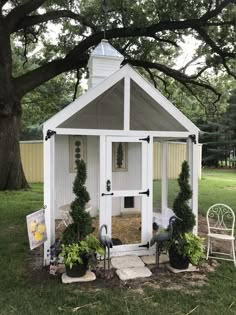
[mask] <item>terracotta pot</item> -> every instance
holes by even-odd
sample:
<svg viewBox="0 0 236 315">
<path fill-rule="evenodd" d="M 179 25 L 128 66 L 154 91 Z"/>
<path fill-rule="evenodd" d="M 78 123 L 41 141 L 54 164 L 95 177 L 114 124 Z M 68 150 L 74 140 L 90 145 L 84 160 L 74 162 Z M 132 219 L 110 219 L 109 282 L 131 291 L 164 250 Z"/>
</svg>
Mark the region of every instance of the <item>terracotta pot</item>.
<svg viewBox="0 0 236 315">
<path fill-rule="evenodd" d="M 172 245 L 169 250 L 169 258 L 170 266 L 176 269 L 187 269 L 189 265 L 189 260 L 186 256 L 180 255 L 177 251 L 176 247 Z"/>
</svg>

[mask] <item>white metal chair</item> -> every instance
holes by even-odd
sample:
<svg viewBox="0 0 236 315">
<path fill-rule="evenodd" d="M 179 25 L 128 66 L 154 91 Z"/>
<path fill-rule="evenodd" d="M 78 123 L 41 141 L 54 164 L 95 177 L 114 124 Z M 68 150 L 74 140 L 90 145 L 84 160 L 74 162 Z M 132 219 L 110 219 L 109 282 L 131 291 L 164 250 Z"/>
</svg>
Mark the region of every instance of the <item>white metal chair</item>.
<svg viewBox="0 0 236 315">
<path fill-rule="evenodd" d="M 234 244 L 235 239 L 234 235 L 235 217 L 234 211 L 228 206 L 224 204 L 215 204 L 209 208 L 207 212 L 208 237 L 207 260 L 210 255 L 210 258 L 221 259 L 226 260 L 233 261 L 236 267 Z M 230 243 L 231 247 L 230 253 L 221 252 L 213 251 L 212 248 L 212 244 L 214 240 L 223 241 L 227 241 Z"/>
</svg>

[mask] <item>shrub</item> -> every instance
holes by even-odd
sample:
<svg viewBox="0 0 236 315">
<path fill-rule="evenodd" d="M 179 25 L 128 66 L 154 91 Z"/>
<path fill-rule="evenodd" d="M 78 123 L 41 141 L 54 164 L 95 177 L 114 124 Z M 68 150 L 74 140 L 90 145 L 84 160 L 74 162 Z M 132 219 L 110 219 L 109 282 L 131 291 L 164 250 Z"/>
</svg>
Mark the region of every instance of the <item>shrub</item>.
<svg viewBox="0 0 236 315">
<path fill-rule="evenodd" d="M 89 213 L 85 211 L 86 204 L 90 199 L 89 194 L 85 186 L 86 178 L 87 178 L 86 165 L 83 160 L 76 160 L 77 169 L 77 173 L 73 185 L 73 191 L 76 196 L 75 200 L 71 204 L 71 209 L 70 214 L 74 222 L 68 226 L 63 233 L 62 240 L 64 244 L 69 244 L 77 242 L 85 238 L 89 234 L 93 231 L 92 224 L 92 219 Z"/>
<path fill-rule="evenodd" d="M 192 210 L 189 206 L 188 202 L 189 200 L 192 196 L 192 192 L 189 183 L 189 166 L 187 161 L 184 161 L 182 164 L 181 172 L 178 179 L 178 183 L 180 188 L 180 191 L 174 202 L 173 207 L 173 211 L 177 217 L 178 217 L 183 220 L 176 220 L 174 223 L 174 236 L 182 235 L 185 233 L 190 232 L 192 231 L 194 226 L 195 226 L 195 216 L 192 211 Z"/>
</svg>

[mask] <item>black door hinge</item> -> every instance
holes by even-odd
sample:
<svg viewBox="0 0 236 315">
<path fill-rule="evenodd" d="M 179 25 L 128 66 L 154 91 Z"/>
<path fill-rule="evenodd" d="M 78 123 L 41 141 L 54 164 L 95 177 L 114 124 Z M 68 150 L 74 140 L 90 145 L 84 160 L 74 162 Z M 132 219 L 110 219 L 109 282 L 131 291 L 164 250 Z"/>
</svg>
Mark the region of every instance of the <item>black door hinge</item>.
<svg viewBox="0 0 236 315">
<path fill-rule="evenodd" d="M 147 243 L 143 245 L 139 245 L 140 248 L 145 248 L 145 246 L 148 250 L 150 246 L 148 241 Z"/>
<path fill-rule="evenodd" d="M 150 190 L 148 188 L 147 191 L 143 192 L 139 192 L 139 194 L 146 194 L 149 198 L 150 192 Z"/>
<path fill-rule="evenodd" d="M 145 137 L 147 138 L 141 138 L 138 140 L 147 141 L 149 144 L 150 140 L 150 136 Z"/>
<path fill-rule="evenodd" d="M 56 131 L 55 131 L 48 129 L 46 134 L 45 141 L 46 141 L 51 138 L 51 136 L 56 134 Z"/>
<path fill-rule="evenodd" d="M 194 134 L 192 135 L 189 136 L 189 137 L 195 145 L 196 143 L 196 135 Z"/>
</svg>

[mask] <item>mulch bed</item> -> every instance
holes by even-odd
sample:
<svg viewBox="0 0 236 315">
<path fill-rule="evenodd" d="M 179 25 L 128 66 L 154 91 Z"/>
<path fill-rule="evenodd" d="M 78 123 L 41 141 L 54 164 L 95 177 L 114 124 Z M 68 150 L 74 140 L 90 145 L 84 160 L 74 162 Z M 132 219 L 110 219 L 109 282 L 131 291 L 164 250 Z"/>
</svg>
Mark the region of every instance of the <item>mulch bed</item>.
<svg viewBox="0 0 236 315">
<path fill-rule="evenodd" d="M 121 281 L 117 276 L 114 269 L 111 269 L 109 273 L 105 272 L 104 273 L 102 261 L 96 272 L 97 279 L 93 282 L 83 284 L 78 290 L 101 290 L 104 288 L 109 288 L 119 287 L 126 288 L 134 292 L 138 290 L 141 295 L 146 287 L 150 287 L 155 289 L 176 290 L 180 290 L 184 288 L 186 292 L 190 292 L 191 294 L 198 291 L 200 287 L 201 287 L 207 283 L 207 276 L 209 272 L 213 272 L 218 265 L 218 262 L 214 260 L 209 260 L 209 262 L 204 263 L 199 272 L 175 274 L 171 273 L 164 264 L 157 270 L 155 265 L 148 265 L 153 274 L 150 278 L 142 278 L 126 281 Z M 113 237 L 119 238 L 123 241 L 121 243 L 130 242 L 136 243 L 140 237 L 140 233 L 139 229 L 140 225 L 140 216 L 132 217 L 132 218 L 125 216 L 121 217 L 119 216 L 113 218 Z M 29 259 L 27 262 L 30 266 L 27 277 L 31 278 L 32 274 L 37 283 L 39 283 L 47 278 L 49 279 L 53 279 L 60 281 L 61 274 L 59 272 L 54 276 L 48 274 L 48 269 L 42 271 L 42 264 L 39 264 L 39 261 L 42 262 L 42 250 L 39 248 L 30 253 Z M 199 235 L 205 237 L 207 233 L 207 227 L 206 220 L 204 216 L 199 215 Z M 98 235 L 98 218 L 94 219 L 95 234 Z M 62 226 L 57 230 L 57 234 L 61 234 L 62 230 Z M 37 260 L 37 265 L 35 262 Z"/>
</svg>

